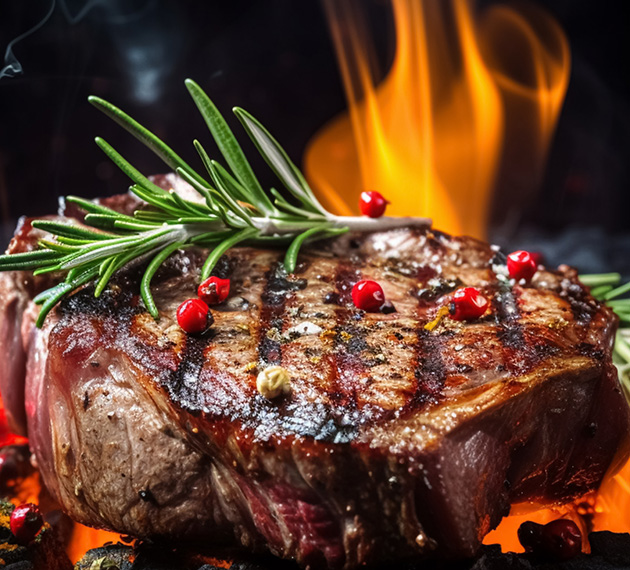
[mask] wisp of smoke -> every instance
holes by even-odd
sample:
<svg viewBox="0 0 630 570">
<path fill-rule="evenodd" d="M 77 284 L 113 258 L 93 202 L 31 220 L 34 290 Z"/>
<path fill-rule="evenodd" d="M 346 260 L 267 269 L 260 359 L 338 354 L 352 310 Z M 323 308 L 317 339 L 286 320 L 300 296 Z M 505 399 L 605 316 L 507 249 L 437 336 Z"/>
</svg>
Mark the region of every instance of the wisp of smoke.
<svg viewBox="0 0 630 570">
<path fill-rule="evenodd" d="M 13 48 L 16 44 L 37 31 L 49 20 L 54 11 L 56 4 L 56 0 L 52 0 L 49 9 L 43 18 L 31 28 L 9 42 L 6 49 L 4 59 L 4 66 L 0 71 L 0 80 L 4 77 L 14 77 L 21 74 L 23 71 L 22 65 L 13 53 Z"/>
<path fill-rule="evenodd" d="M 55 10 L 57 2 L 56 0 L 51 0 L 50 6 L 43 18 L 32 27 L 9 42 L 5 51 L 4 60 L 4 65 L 0 70 L 0 79 L 7 77 L 14 77 L 23 73 L 23 69 L 22 65 L 15 55 L 13 49 L 15 45 L 36 32 L 44 26 L 51 17 Z M 100 5 L 107 9 L 109 0 L 90 0 L 73 15 L 67 5 L 66 0 L 59 0 L 60 9 L 68 24 L 73 25 L 77 24 L 87 16 L 90 11 Z M 124 24 L 143 16 L 155 4 L 155 0 L 148 0 L 142 7 L 142 8 L 131 14 L 125 15 L 121 15 L 112 10 L 107 10 L 109 23 L 116 24 Z"/>
</svg>

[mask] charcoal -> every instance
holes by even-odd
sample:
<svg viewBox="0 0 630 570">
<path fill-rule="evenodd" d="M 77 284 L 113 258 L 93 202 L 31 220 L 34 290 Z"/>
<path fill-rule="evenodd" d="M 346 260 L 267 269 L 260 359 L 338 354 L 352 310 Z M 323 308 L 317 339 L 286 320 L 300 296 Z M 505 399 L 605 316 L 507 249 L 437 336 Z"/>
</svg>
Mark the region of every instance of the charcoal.
<svg viewBox="0 0 630 570">
<path fill-rule="evenodd" d="M 134 549 L 129 546 L 118 543 L 93 549 L 87 552 L 81 560 L 75 565 L 74 570 L 132 570 L 135 556 Z"/>
<path fill-rule="evenodd" d="M 590 533 L 589 538 L 592 554 L 600 557 L 611 564 L 624 568 L 630 568 L 630 534 L 626 533 L 615 533 L 607 531 Z"/>
<path fill-rule="evenodd" d="M 47 524 L 37 537 L 28 545 L 16 544 L 15 538 L 10 529 L 10 516 L 14 508 L 12 504 L 4 500 L 0 500 L 0 569 L 5 570 L 71 570 L 72 566 L 56 536 L 52 528 Z"/>
</svg>

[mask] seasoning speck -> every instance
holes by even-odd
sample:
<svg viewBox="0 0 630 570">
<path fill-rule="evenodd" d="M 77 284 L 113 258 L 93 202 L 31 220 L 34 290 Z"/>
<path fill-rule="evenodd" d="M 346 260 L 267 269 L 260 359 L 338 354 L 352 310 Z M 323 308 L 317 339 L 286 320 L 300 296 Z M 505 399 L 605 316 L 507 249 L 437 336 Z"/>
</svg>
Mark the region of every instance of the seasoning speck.
<svg viewBox="0 0 630 570">
<path fill-rule="evenodd" d="M 308 335 L 320 334 L 323 330 L 321 327 L 313 323 L 307 321 L 292 327 L 286 331 L 285 335 L 295 335 L 299 336 Z"/>
<path fill-rule="evenodd" d="M 390 314 L 396 312 L 396 308 L 395 307 L 391 301 L 387 300 L 383 304 L 380 309 L 381 313 L 386 314 Z"/>
</svg>

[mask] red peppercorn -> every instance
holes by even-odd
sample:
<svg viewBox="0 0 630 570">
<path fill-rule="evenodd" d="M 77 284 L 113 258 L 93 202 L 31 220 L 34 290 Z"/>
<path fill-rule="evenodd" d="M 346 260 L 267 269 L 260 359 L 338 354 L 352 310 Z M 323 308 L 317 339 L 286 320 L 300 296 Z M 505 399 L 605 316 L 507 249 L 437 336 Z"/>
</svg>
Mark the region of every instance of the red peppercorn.
<svg viewBox="0 0 630 570">
<path fill-rule="evenodd" d="M 212 305 L 221 303 L 228 297 L 230 289 L 230 280 L 212 276 L 205 280 L 198 288 L 198 294 L 199 298 L 209 305 Z"/>
<path fill-rule="evenodd" d="M 363 215 L 373 218 L 379 218 L 384 214 L 386 207 L 389 202 L 377 191 L 365 191 L 361 193 L 359 204 L 360 210 Z"/>
<path fill-rule="evenodd" d="M 208 306 L 205 302 L 199 299 L 188 299 L 181 304 L 177 311 L 177 321 L 180 327 L 187 333 L 200 333 L 207 329 L 212 324 L 213 319 Z"/>
<path fill-rule="evenodd" d="M 473 320 L 482 316 L 485 312 L 488 306 L 488 300 L 481 294 L 479 290 L 473 287 L 466 287 L 457 290 L 453 295 L 449 310 L 450 317 L 457 321 Z"/>
<path fill-rule="evenodd" d="M 559 519 L 543 525 L 528 521 L 522 524 L 518 530 L 518 537 L 525 550 L 541 557 L 553 559 L 557 561 L 567 560 L 574 557 L 580 553 L 582 548 L 582 535 L 580 529 L 571 519 Z"/>
<path fill-rule="evenodd" d="M 44 521 L 39 509 L 36 505 L 29 503 L 25 503 L 15 508 L 10 517 L 10 525 L 11 531 L 19 544 L 26 545 L 34 539 L 43 527 Z"/>
<path fill-rule="evenodd" d="M 522 279 L 529 281 L 537 271 L 537 264 L 533 256 L 529 252 L 520 250 L 509 254 L 507 257 L 507 266 L 509 275 L 518 281 Z"/>
<path fill-rule="evenodd" d="M 369 280 L 361 280 L 354 285 L 352 291 L 352 300 L 356 307 L 368 312 L 377 312 L 384 303 L 385 301 L 385 296 L 382 288 L 377 282 Z"/>
<path fill-rule="evenodd" d="M 550 522 L 543 527 L 542 532 L 542 543 L 546 552 L 552 557 L 558 560 L 567 560 L 574 557 L 580 553 L 582 548 L 582 535 L 580 530 L 576 523 L 568 519 L 559 519 Z"/>
</svg>

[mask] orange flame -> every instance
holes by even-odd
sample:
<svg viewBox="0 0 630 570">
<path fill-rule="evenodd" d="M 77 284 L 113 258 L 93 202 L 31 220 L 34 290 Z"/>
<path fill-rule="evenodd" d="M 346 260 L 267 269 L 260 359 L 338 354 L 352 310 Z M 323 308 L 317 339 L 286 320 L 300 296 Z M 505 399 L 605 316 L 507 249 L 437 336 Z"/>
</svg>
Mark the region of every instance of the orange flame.
<svg viewBox="0 0 630 570">
<path fill-rule="evenodd" d="M 68 556 L 73 563 L 77 562 L 85 555 L 88 550 L 101 547 L 108 542 L 115 543 L 119 542 L 121 538 L 119 534 L 114 533 L 103 530 L 91 528 L 78 523 L 74 523 L 72 530 L 71 538 L 66 549 Z"/>
<path fill-rule="evenodd" d="M 518 11 L 498 5 L 476 15 L 469 1 L 425 2 L 418 0 L 391 0 L 397 45 L 393 62 L 387 75 L 378 85 L 370 58 L 371 38 L 358 3 L 335 0 L 324 0 L 349 104 L 349 113 L 330 122 L 310 143 L 305 158 L 305 170 L 328 208 L 342 214 L 356 213 L 361 190 L 376 189 L 390 199 L 389 215 L 413 215 L 433 217 L 435 227 L 453 233 L 484 237 L 494 190 L 510 194 L 510 207 L 520 212 L 539 185 L 547 150 L 567 88 L 570 64 L 568 44 L 560 28 L 546 13 L 534 8 Z"/>
<path fill-rule="evenodd" d="M 595 501 L 594 516 L 593 522 L 595 530 L 608 530 L 614 532 L 630 532 L 630 459 L 621 470 L 620 472 L 605 481 L 601 487 Z"/>
<path fill-rule="evenodd" d="M 381 82 L 376 74 L 372 40 L 362 3 L 357 0 L 324 0 L 348 101 L 349 112 L 331 121 L 310 142 L 305 157 L 305 170 L 326 206 L 339 214 L 356 214 L 360 192 L 371 189 L 381 191 L 391 202 L 387 214 L 431 216 L 437 229 L 484 238 L 492 205 L 495 221 L 516 220 L 539 189 L 548 150 L 567 88 L 570 68 L 569 44 L 557 23 L 545 12 L 532 6 L 507 7 L 498 4 L 476 14 L 471 0 L 426 1 L 420 0 L 390 0 L 397 43 L 392 63 Z M 630 531 L 630 461 L 619 474 L 606 480 L 597 494 L 580 505 L 537 510 L 519 505 L 485 540 L 486 544 L 500 543 L 504 550 L 521 551 L 516 529 L 527 519 L 543 523 L 562 517 L 573 518 L 586 532 L 585 519 L 597 530 Z"/>
<path fill-rule="evenodd" d="M 514 507 L 510 515 L 504 519 L 496 529 L 488 534 L 484 540 L 485 544 L 501 544 L 503 551 L 523 552 L 523 547 L 518 543 L 517 533 L 518 527 L 524 522 L 530 520 L 543 524 L 558 518 L 571 518 L 581 527 L 585 536 L 587 530 L 619 532 L 630 532 L 630 459 L 618 473 L 605 479 L 598 492 L 575 504 L 546 509 L 533 510 L 525 505 L 518 505 Z M 591 529 L 586 528 L 586 521 L 590 521 Z"/>
</svg>

